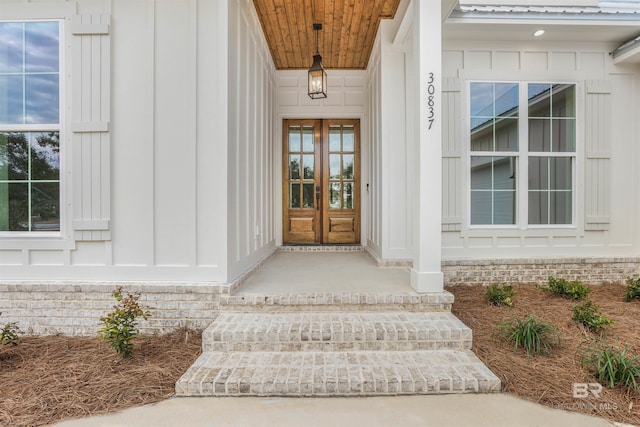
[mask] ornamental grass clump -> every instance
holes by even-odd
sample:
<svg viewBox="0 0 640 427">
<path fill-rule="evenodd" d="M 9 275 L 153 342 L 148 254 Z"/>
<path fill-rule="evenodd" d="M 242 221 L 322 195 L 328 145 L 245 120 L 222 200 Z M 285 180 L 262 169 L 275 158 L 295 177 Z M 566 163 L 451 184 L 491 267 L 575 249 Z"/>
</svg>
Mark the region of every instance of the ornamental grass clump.
<svg viewBox="0 0 640 427">
<path fill-rule="evenodd" d="M 555 279 L 552 275 L 548 279 L 548 286 L 540 286 L 539 288 L 559 296 L 576 300 L 584 300 L 590 292 L 590 289 L 579 281 L 569 281 L 565 279 Z"/>
<path fill-rule="evenodd" d="M 614 322 L 607 316 L 601 313 L 600 308 L 590 300 L 588 300 L 580 305 L 575 305 L 572 309 L 573 313 L 572 320 L 577 323 L 583 325 L 592 332 L 602 332 L 610 326 L 614 326 Z"/>
<path fill-rule="evenodd" d="M 114 311 L 108 314 L 100 319 L 103 325 L 98 331 L 101 340 L 108 342 L 113 350 L 122 357 L 130 356 L 134 345 L 132 341 L 139 334 L 138 323 L 138 318 L 148 319 L 150 313 L 141 306 L 138 301 L 140 297 L 139 293 L 123 295 L 121 285 L 114 290 L 112 294 L 118 303 L 113 307 Z"/>
<path fill-rule="evenodd" d="M 612 389 L 617 385 L 622 385 L 640 393 L 640 388 L 638 384 L 640 379 L 640 357 L 630 354 L 630 347 L 617 348 L 606 342 L 601 340 L 596 340 L 583 347 L 581 359 L 582 366 L 594 373 L 599 383 Z"/>
<path fill-rule="evenodd" d="M 502 323 L 498 326 L 502 336 L 505 337 L 508 343 L 513 345 L 515 351 L 522 347 L 528 355 L 536 355 L 549 354 L 555 346 L 559 344 L 559 334 L 555 327 L 549 323 L 539 320 L 533 315 L 529 314 L 523 319 L 516 317 L 511 321 Z"/>
<path fill-rule="evenodd" d="M 505 305 L 511 307 L 513 306 L 513 298 L 516 293 L 513 289 L 512 285 L 494 283 L 488 287 L 484 297 L 490 304 L 496 306 L 500 306 Z"/>
</svg>

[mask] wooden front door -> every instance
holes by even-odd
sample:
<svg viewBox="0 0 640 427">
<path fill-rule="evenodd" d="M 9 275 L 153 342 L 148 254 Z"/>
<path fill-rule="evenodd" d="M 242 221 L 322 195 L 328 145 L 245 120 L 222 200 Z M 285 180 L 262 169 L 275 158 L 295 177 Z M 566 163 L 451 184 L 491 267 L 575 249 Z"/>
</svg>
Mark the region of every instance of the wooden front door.
<svg viewBox="0 0 640 427">
<path fill-rule="evenodd" d="M 283 242 L 291 244 L 354 244 L 360 241 L 359 120 L 283 120 Z"/>
</svg>

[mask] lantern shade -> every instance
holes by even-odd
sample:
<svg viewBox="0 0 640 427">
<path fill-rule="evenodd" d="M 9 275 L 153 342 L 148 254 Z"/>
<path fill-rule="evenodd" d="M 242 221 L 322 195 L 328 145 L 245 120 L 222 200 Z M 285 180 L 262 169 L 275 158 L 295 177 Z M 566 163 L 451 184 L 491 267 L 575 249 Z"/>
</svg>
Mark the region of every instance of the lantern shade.
<svg viewBox="0 0 640 427">
<path fill-rule="evenodd" d="M 313 58 L 313 64 L 308 72 L 308 94 L 312 99 L 327 98 L 327 75 L 322 66 L 322 59 L 321 55 L 317 54 Z"/>
</svg>

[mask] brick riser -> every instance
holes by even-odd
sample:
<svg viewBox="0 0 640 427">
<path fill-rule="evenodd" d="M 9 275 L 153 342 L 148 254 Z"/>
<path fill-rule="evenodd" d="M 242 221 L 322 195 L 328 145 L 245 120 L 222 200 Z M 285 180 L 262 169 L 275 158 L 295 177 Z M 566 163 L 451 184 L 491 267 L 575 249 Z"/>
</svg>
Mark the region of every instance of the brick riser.
<svg viewBox="0 0 640 427">
<path fill-rule="evenodd" d="M 470 350 L 472 343 L 472 331 L 450 313 L 350 313 L 334 312 L 330 313 L 222 313 L 218 318 L 203 334 L 203 351 L 322 351 L 377 350 L 397 351 L 446 349 L 455 350 Z"/>
<path fill-rule="evenodd" d="M 177 396 L 355 396 L 481 392 L 500 392 L 500 381 L 469 351 L 439 351 L 386 352 L 367 351 L 357 352 L 211 352 L 203 354 L 176 385 Z"/>
</svg>

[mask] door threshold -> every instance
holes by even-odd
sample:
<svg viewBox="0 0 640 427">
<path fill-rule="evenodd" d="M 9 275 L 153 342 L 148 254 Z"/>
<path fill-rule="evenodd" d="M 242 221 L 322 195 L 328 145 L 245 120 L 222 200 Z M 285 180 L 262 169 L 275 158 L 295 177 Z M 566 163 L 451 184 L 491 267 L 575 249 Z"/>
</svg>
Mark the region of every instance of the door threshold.
<svg viewBox="0 0 640 427">
<path fill-rule="evenodd" d="M 359 244 L 288 244 L 284 244 L 277 249 L 282 252 L 357 252 L 364 251 L 364 247 Z"/>
</svg>

